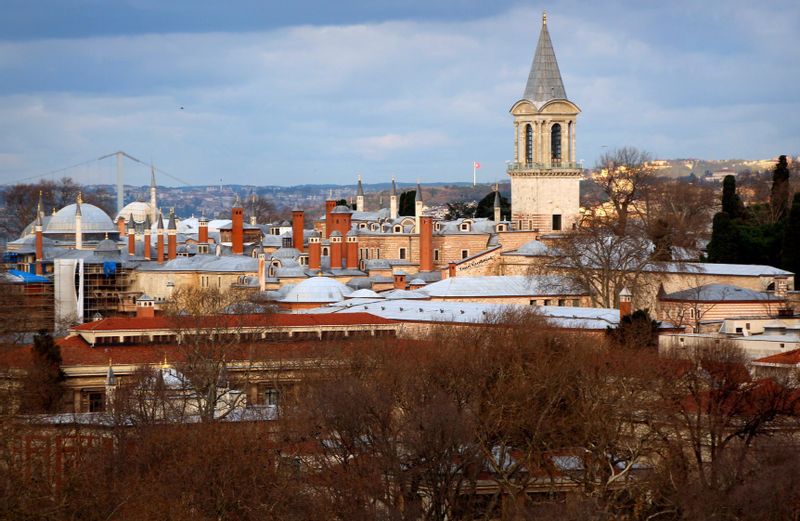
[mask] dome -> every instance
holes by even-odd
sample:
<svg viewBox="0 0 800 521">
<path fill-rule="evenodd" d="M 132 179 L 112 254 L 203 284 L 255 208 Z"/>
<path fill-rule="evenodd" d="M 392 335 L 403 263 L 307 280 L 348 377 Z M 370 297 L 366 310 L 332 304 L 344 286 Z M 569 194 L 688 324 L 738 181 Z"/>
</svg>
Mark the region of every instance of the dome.
<svg viewBox="0 0 800 521">
<path fill-rule="evenodd" d="M 352 214 L 352 210 L 348 207 L 343 205 L 338 205 L 330 212 L 333 214 Z"/>
<path fill-rule="evenodd" d="M 325 277 L 313 277 L 299 283 L 292 288 L 281 301 L 289 303 L 322 303 L 339 302 L 352 293 L 352 289 L 341 283 L 331 278 Z"/>
<path fill-rule="evenodd" d="M 548 255 L 549 251 L 548 247 L 543 243 L 537 240 L 533 240 L 523 244 L 514 252 L 522 255 L 539 256 L 544 256 Z"/>
<path fill-rule="evenodd" d="M 85 203 L 81 203 L 81 230 L 85 233 L 107 232 L 112 233 L 117 233 L 118 231 L 111 219 L 103 210 L 91 204 Z M 54 214 L 47 225 L 46 232 L 63 233 L 75 233 L 75 217 L 77 204 L 73 203 L 64 207 Z"/>
<path fill-rule="evenodd" d="M 373 290 L 364 288 L 365 289 L 360 289 L 355 291 L 348 296 L 348 298 L 385 298 L 378 294 Z"/>
<path fill-rule="evenodd" d="M 422 279 L 420 278 L 416 278 L 412 280 L 411 280 L 409 284 L 412 285 L 424 285 L 428 284 Z"/>
<path fill-rule="evenodd" d="M 95 249 L 95 252 L 114 252 L 114 253 L 118 252 L 117 242 L 107 238 L 98 243 Z"/>
<path fill-rule="evenodd" d="M 150 204 L 142 201 L 134 201 L 123 207 L 121 211 L 117 213 L 114 220 L 116 221 L 122 216 L 127 222 L 130 218 L 131 215 L 133 215 L 134 222 L 142 223 L 148 215 L 152 215 L 152 209 Z M 82 206 L 82 213 L 84 210 L 85 203 Z"/>
</svg>

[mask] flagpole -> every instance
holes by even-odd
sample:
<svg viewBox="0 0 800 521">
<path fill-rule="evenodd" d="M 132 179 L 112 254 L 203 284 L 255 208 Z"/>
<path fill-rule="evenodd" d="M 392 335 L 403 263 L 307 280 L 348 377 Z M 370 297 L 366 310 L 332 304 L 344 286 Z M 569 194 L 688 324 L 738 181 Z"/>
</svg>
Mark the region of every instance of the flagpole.
<svg viewBox="0 0 800 521">
<path fill-rule="evenodd" d="M 473 187 L 477 186 L 476 185 L 476 164 L 474 160 L 473 161 Z"/>
</svg>

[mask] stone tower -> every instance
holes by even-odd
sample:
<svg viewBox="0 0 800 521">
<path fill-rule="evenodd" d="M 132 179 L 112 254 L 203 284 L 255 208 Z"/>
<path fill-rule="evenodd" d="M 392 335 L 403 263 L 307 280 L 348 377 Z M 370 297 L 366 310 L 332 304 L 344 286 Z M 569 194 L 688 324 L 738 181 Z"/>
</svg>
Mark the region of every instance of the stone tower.
<svg viewBox="0 0 800 521">
<path fill-rule="evenodd" d="M 508 174 L 511 178 L 512 208 L 511 220 L 516 228 L 522 230 L 538 229 L 543 232 L 572 229 L 579 216 L 579 188 L 581 169 L 576 162 L 575 143 L 576 121 L 580 109 L 572 102 L 568 100 L 558 66 L 547 26 L 547 16 L 545 12 L 542 21 L 541 31 L 523 98 L 515 103 L 510 111 L 514 118 L 515 142 L 515 160 L 508 165 Z"/>
</svg>

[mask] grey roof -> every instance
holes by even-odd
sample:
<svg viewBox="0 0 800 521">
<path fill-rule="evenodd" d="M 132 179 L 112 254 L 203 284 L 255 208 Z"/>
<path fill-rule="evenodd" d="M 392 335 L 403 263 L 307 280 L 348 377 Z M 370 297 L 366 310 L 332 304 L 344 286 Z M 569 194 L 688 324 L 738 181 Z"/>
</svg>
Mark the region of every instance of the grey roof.
<svg viewBox="0 0 800 521">
<path fill-rule="evenodd" d="M 740 287 L 734 285 L 720 284 L 710 284 L 675 292 L 661 296 L 660 299 L 664 300 L 707 301 L 719 302 L 768 301 L 784 300 L 771 294 Z"/>
<path fill-rule="evenodd" d="M 233 256 L 196 255 L 192 257 L 179 257 L 161 264 L 154 262 L 146 263 L 139 267 L 139 271 L 188 271 L 211 272 L 233 272 L 258 273 L 258 259 L 239 255 Z"/>
<path fill-rule="evenodd" d="M 352 214 L 352 209 L 347 206 L 341 205 L 337 205 L 331 212 L 332 214 L 336 213 L 337 214 L 348 214 L 346 213 Z"/>
<path fill-rule="evenodd" d="M 528 276 L 492 276 L 470 277 L 452 277 L 430 284 L 419 290 L 432 297 L 492 297 L 515 296 L 550 295 L 584 295 L 589 293 L 574 283 L 571 279 L 554 275 Z"/>
<path fill-rule="evenodd" d="M 559 69 L 547 26 L 546 16 L 544 14 L 540 35 L 523 97 L 532 102 L 539 104 L 555 99 L 567 99 L 567 97 Z"/>
<path fill-rule="evenodd" d="M 426 300 L 430 298 L 427 294 L 423 293 L 421 290 L 415 291 L 406 290 L 400 289 L 394 289 L 392 290 L 381 292 L 381 296 L 386 299 L 393 300 L 397 300 L 401 299 L 408 300 Z"/>
<path fill-rule="evenodd" d="M 653 262 L 645 268 L 646 271 L 694 274 L 738 276 L 750 276 L 754 277 L 767 276 L 792 276 L 792 272 L 766 265 L 731 264 L 688 262 Z"/>
<path fill-rule="evenodd" d="M 416 193 L 415 197 L 415 201 L 423 201 L 421 187 L 419 183 L 417 183 Z"/>
<path fill-rule="evenodd" d="M 368 298 L 377 299 L 384 298 L 373 290 L 365 288 L 363 288 L 355 291 L 348 296 L 349 299 L 360 298 Z"/>
<path fill-rule="evenodd" d="M 281 300 L 283 302 L 316 303 L 314 302 L 324 303 L 337 302 L 342 300 L 352 293 L 353 290 L 344 284 L 332 278 L 324 277 L 312 277 L 297 284 L 289 290 Z"/>
<path fill-rule="evenodd" d="M 64 207 L 53 215 L 51 217 L 46 227 L 45 232 L 65 233 L 75 233 L 76 215 L 81 215 L 81 230 L 83 233 L 102 232 L 117 232 L 118 230 L 108 215 L 101 209 L 89 203 L 74 203 Z"/>
<path fill-rule="evenodd" d="M 102 253 L 105 252 L 114 252 L 114 253 L 118 252 L 117 242 L 107 238 L 100 241 L 96 247 L 94 251 Z"/>
</svg>

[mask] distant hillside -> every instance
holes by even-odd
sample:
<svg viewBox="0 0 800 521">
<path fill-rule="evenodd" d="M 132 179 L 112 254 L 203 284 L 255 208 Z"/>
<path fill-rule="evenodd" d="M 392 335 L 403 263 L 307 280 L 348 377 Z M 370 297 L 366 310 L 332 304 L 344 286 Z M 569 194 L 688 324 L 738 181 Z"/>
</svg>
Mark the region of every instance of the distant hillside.
<svg viewBox="0 0 800 521">
<path fill-rule="evenodd" d="M 758 172 L 771 170 L 777 161 L 777 158 L 772 159 L 756 160 L 730 159 L 726 160 L 706 160 L 693 158 L 691 159 L 680 159 L 656 160 L 652 162 L 658 170 L 659 175 L 666 177 L 683 177 L 692 174 L 701 177 L 722 170 L 731 170 L 737 173 L 749 172 Z"/>
</svg>

